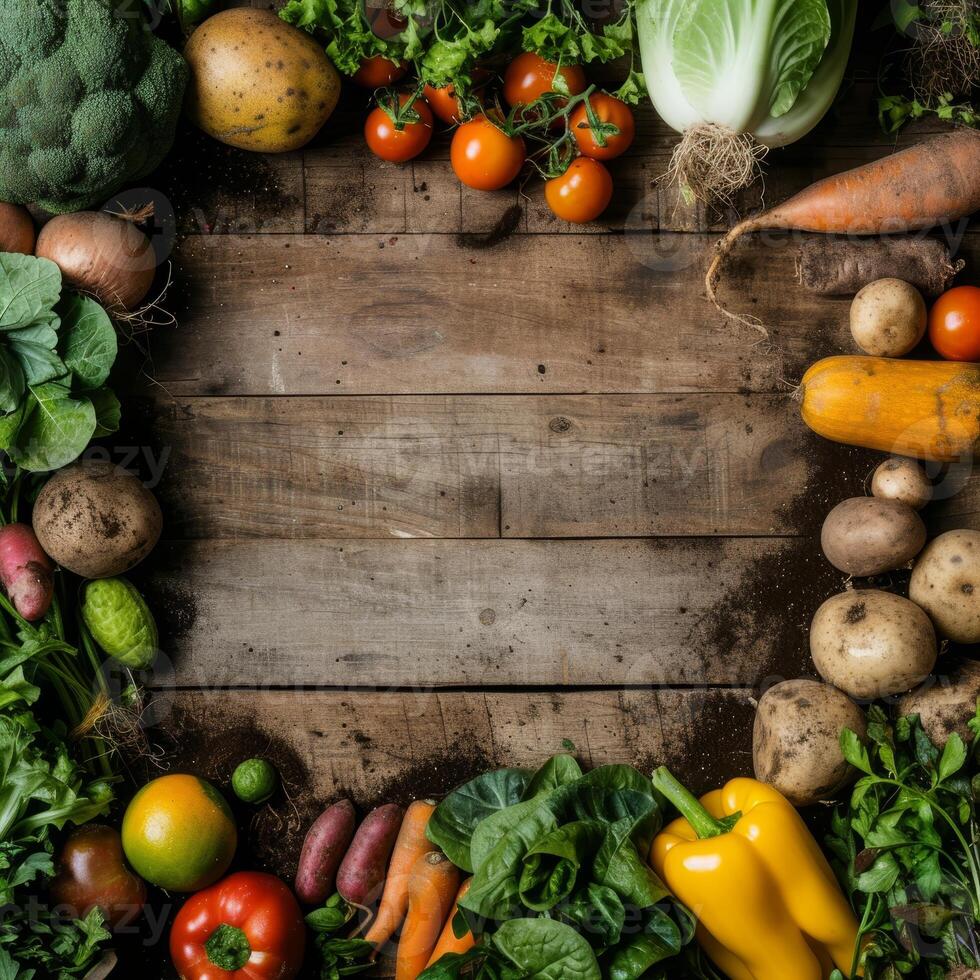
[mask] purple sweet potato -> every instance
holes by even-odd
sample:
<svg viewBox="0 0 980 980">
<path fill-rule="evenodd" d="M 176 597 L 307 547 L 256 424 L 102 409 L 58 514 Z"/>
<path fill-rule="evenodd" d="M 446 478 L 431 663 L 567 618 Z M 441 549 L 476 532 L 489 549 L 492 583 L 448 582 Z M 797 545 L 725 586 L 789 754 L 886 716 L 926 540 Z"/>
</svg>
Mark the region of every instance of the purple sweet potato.
<svg viewBox="0 0 980 980">
<path fill-rule="evenodd" d="M 333 893 L 338 870 L 354 836 L 356 824 L 356 812 L 350 800 L 343 799 L 329 806 L 311 826 L 304 840 L 295 881 L 295 891 L 300 901 L 313 905 L 321 905 Z"/>
<path fill-rule="evenodd" d="M 380 895 L 385 879 L 387 867 L 404 815 L 403 808 L 394 804 L 385 804 L 371 811 L 359 827 L 337 873 L 336 888 L 341 897 L 352 905 L 365 907 L 373 903 Z"/>
</svg>

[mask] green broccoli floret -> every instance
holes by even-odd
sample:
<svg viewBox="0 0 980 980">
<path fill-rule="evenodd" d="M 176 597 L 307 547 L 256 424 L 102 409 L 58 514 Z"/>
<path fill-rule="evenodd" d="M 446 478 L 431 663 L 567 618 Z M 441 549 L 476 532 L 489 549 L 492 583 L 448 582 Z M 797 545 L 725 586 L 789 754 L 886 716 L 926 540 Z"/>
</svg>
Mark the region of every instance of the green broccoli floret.
<svg viewBox="0 0 980 980">
<path fill-rule="evenodd" d="M 188 69 L 181 55 L 151 33 L 138 3 L 133 0 L 1 0 L 0 5 L 0 200 L 22 204 L 35 203 L 54 213 L 74 211 L 105 202 L 121 185 L 150 173 L 170 150 L 180 109 Z"/>
</svg>

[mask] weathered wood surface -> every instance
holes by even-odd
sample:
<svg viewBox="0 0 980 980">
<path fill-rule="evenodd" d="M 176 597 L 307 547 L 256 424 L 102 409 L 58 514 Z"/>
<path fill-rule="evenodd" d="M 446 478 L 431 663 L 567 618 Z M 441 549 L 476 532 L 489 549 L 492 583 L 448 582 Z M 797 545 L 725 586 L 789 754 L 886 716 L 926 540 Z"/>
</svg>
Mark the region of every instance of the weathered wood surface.
<svg viewBox="0 0 980 980">
<path fill-rule="evenodd" d="M 164 726 L 183 731 L 185 712 L 201 732 L 224 733 L 226 746 L 211 748 L 187 738 L 177 764 L 191 762 L 223 783 L 227 778 L 226 765 L 214 765 L 218 757 L 233 756 L 237 738 L 276 756 L 285 736 L 295 763 L 288 788 L 301 804 L 349 794 L 361 805 L 439 795 L 471 776 L 494 766 L 534 766 L 556 752 L 572 750 L 586 766 L 627 761 L 645 770 L 668 759 L 697 792 L 711 788 L 729 776 L 751 772 L 751 693 L 745 690 L 715 691 L 630 691 L 583 690 L 526 695 L 508 692 L 396 692 L 364 697 L 341 692 L 311 692 L 299 697 L 287 693 L 191 692 L 162 696 L 156 709 Z M 296 857 L 280 853 L 282 862 Z"/>
<path fill-rule="evenodd" d="M 465 541 L 309 541 L 269 540 L 173 542 L 160 546 L 151 588 L 175 647 L 175 664 L 161 666 L 153 680 L 159 686 L 403 688 L 508 686 L 753 685 L 770 676 L 788 677 L 811 671 L 805 630 L 820 601 L 844 587 L 845 577 L 827 565 L 814 541 L 790 539 L 607 539 L 564 541 L 469 540 Z"/>
</svg>

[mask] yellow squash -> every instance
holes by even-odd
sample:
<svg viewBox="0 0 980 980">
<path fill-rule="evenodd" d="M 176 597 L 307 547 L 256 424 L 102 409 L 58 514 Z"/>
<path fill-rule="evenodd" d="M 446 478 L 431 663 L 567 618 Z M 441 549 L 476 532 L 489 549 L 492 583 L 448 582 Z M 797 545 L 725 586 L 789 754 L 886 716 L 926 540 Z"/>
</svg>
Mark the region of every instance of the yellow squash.
<svg viewBox="0 0 980 980">
<path fill-rule="evenodd" d="M 925 460 L 951 462 L 970 460 L 980 449 L 980 365 L 960 362 L 898 360 L 865 356 L 838 356 L 821 360 L 808 370 L 802 382 L 802 416 L 807 425 L 821 436 L 839 442 Z"/>
</svg>

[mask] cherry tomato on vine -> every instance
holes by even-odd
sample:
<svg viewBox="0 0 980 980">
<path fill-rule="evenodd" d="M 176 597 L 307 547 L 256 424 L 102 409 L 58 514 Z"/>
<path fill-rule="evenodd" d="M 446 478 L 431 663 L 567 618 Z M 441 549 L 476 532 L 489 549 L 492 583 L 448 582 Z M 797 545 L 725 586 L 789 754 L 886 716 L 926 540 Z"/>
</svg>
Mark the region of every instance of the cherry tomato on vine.
<svg viewBox="0 0 980 980">
<path fill-rule="evenodd" d="M 363 87 L 373 89 L 390 85 L 402 78 L 407 73 L 408 67 L 406 63 L 398 64 L 380 55 L 375 55 L 363 60 L 356 73 L 352 76 L 352 80 L 357 84 Z"/>
<path fill-rule="evenodd" d="M 507 185 L 517 177 L 526 159 L 526 148 L 521 136 L 510 136 L 497 127 L 486 115 L 480 115 L 458 127 L 453 137 L 450 153 L 452 167 L 460 181 L 470 187 L 481 190 L 497 190 Z"/>
<path fill-rule="evenodd" d="M 384 160 L 399 163 L 405 162 L 419 155 L 428 145 L 432 137 L 434 122 L 430 107 L 421 99 L 416 99 L 413 108 L 419 117 L 419 121 L 405 121 L 400 129 L 385 108 L 377 107 L 367 117 L 364 131 L 367 144 L 374 154 Z M 408 93 L 400 93 L 399 106 L 403 107 L 414 97 Z"/>
<path fill-rule="evenodd" d="M 580 65 L 565 65 L 559 66 L 542 58 L 533 52 L 525 52 L 514 59 L 509 65 L 505 73 L 503 90 L 504 98 L 510 106 L 527 105 L 548 92 L 555 91 L 555 76 L 560 73 L 567 86 L 568 94 L 577 95 L 587 88 L 586 74 Z"/>
<path fill-rule="evenodd" d="M 958 286 L 939 297 L 931 309 L 929 321 L 929 334 L 932 345 L 944 359 L 960 361 L 980 361 L 980 287 L 970 286 Z"/>
<path fill-rule="evenodd" d="M 588 101 L 601 127 L 613 125 L 620 131 L 616 134 L 603 133 L 603 146 L 599 141 L 591 125 L 585 102 L 576 106 L 569 118 L 569 126 L 580 151 L 583 155 L 599 160 L 608 160 L 619 156 L 629 148 L 635 138 L 635 119 L 629 106 L 619 99 L 604 93 L 596 93 L 588 96 Z"/>
<path fill-rule="evenodd" d="M 452 84 L 438 87 L 426 83 L 423 93 L 435 116 L 448 125 L 454 125 L 462 121 L 465 116 Z M 478 87 L 489 79 L 490 73 L 483 69 L 474 69 L 471 74 L 471 78 L 473 85 L 471 92 L 476 99 L 482 103 L 482 99 Z"/>
<path fill-rule="evenodd" d="M 552 212 L 561 219 L 575 223 L 584 223 L 596 219 L 609 205 L 613 191 L 612 177 L 603 164 L 588 157 L 579 157 L 572 161 L 565 173 L 545 182 L 545 198 Z"/>
</svg>

